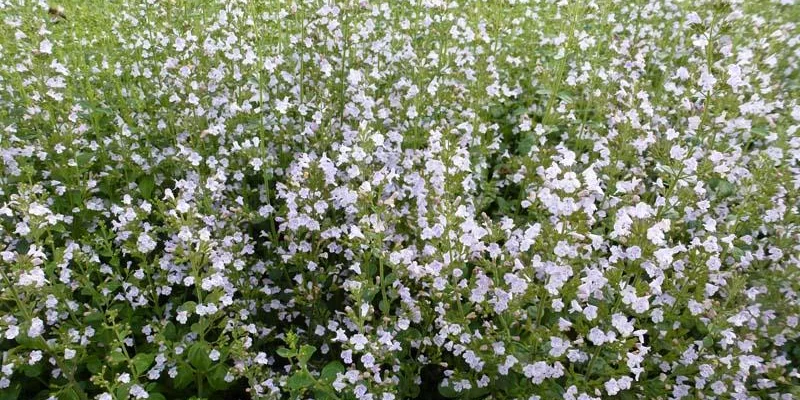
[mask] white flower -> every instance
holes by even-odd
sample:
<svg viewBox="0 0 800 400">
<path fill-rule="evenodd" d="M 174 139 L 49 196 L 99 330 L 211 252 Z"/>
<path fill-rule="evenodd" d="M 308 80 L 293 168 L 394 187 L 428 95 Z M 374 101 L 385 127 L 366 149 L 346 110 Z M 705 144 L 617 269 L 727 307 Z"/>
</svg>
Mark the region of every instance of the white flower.
<svg viewBox="0 0 800 400">
<path fill-rule="evenodd" d="M 688 308 L 690 311 L 691 315 L 696 316 L 702 313 L 704 310 L 703 304 L 698 302 L 694 299 L 690 299 L 687 304 Z"/>
<path fill-rule="evenodd" d="M 15 339 L 19 334 L 20 331 L 18 326 L 14 325 L 10 325 L 6 330 L 4 335 L 6 339 L 11 340 Z"/>
<path fill-rule="evenodd" d="M 483 369 L 484 363 L 473 351 L 469 350 L 463 354 L 464 359 L 470 367 L 472 369 L 476 371 L 480 371 Z"/>
<path fill-rule="evenodd" d="M 38 203 L 34 202 L 29 205 L 29 212 L 31 215 L 38 216 L 43 216 L 50 213 L 50 210 L 46 207 Z"/>
<path fill-rule="evenodd" d="M 553 357 L 559 357 L 565 353 L 570 346 L 570 341 L 566 340 L 556 337 L 550 337 L 550 344 L 551 348 L 548 354 Z"/>
<path fill-rule="evenodd" d="M 617 313 L 612 316 L 612 326 L 618 330 L 623 337 L 628 337 L 633 333 L 634 329 L 633 323 L 628 320 L 627 317 L 619 313 Z"/>
<path fill-rule="evenodd" d="M 15 229 L 14 233 L 19 235 L 22 236 L 27 236 L 31 231 L 29 225 L 24 222 L 18 222 L 15 227 Z"/>
<path fill-rule="evenodd" d="M 128 373 L 123 373 L 118 376 L 117 381 L 121 383 L 129 383 L 130 381 L 130 374 Z"/>
<path fill-rule="evenodd" d="M 31 325 L 27 332 L 28 337 L 35 338 L 40 336 L 44 330 L 44 325 L 42 320 L 38 317 L 34 317 L 31 321 Z"/>
<path fill-rule="evenodd" d="M 141 386 L 137 384 L 135 384 L 131 386 L 130 390 L 130 394 L 136 399 L 144 399 L 149 398 L 149 393 Z"/>
<path fill-rule="evenodd" d="M 256 356 L 254 360 L 257 364 L 263 365 L 267 365 L 269 362 L 268 358 L 264 352 L 259 352 Z"/>
<path fill-rule="evenodd" d="M 637 313 L 643 313 L 650 309 L 650 304 L 647 295 L 642 297 L 636 297 L 630 304 L 633 311 Z"/>
<path fill-rule="evenodd" d="M 594 320 L 597 316 L 598 307 L 597 307 L 593 305 L 588 305 L 583 309 L 583 313 L 586 318 L 590 321 Z"/>
<path fill-rule="evenodd" d="M 40 42 L 39 47 L 39 52 L 46 54 L 51 54 L 52 52 L 52 44 L 49 40 L 45 38 Z"/>
<path fill-rule="evenodd" d="M 354 347 L 354 349 L 358 351 L 363 350 L 368 342 L 367 338 L 362 334 L 358 333 L 360 334 L 353 335 L 349 340 L 349 341 Z"/>
<path fill-rule="evenodd" d="M 284 115 L 288 112 L 288 109 L 291 105 L 292 104 L 288 97 L 283 97 L 285 98 L 276 100 L 275 105 L 276 110 L 281 114 Z"/>
<path fill-rule="evenodd" d="M 29 365 L 33 365 L 40 361 L 43 357 L 42 352 L 39 350 L 35 350 L 30 353 L 28 363 Z"/>
<path fill-rule="evenodd" d="M 616 395 L 620 390 L 617 380 L 613 378 L 610 379 L 604 383 L 604 386 L 608 394 L 612 396 Z"/>
<path fill-rule="evenodd" d="M 357 86 L 361 81 L 363 77 L 363 75 L 361 72 L 357 70 L 351 69 L 348 74 L 347 81 L 348 79 L 348 83 L 353 86 Z"/>
<path fill-rule="evenodd" d="M 701 86 L 704 93 L 710 93 L 717 81 L 715 77 L 704 68 L 701 74 L 700 80 L 697 82 Z"/>
<path fill-rule="evenodd" d="M 596 327 L 593 327 L 590 331 L 587 337 L 589 341 L 591 341 L 595 346 L 599 346 L 607 342 L 606 335 L 603 331 Z"/>
<path fill-rule="evenodd" d="M 366 368 L 372 368 L 374 365 L 375 359 L 373 355 L 368 353 L 361 357 L 361 362 L 363 363 Z"/>
<path fill-rule="evenodd" d="M 791 116 L 795 121 L 800 122 L 800 105 L 796 105 L 792 107 Z"/>
<path fill-rule="evenodd" d="M 37 266 L 29 271 L 21 273 L 18 282 L 20 286 L 29 286 L 33 285 L 37 288 L 43 287 L 49 281 L 45 277 L 44 270 Z"/>
<path fill-rule="evenodd" d="M 137 247 L 140 252 L 144 253 L 148 253 L 152 251 L 156 248 L 157 244 L 148 233 L 143 233 L 139 235 L 137 242 Z"/>
<path fill-rule="evenodd" d="M 726 83 L 732 87 L 735 91 L 741 86 L 745 85 L 746 82 L 742 79 L 741 69 L 738 65 L 734 64 L 729 66 L 727 71 L 729 77 Z"/>
<path fill-rule="evenodd" d="M 669 231 L 671 223 L 669 219 L 664 219 L 653 225 L 647 230 L 647 237 L 653 244 L 657 246 L 663 246 L 666 242 L 664 233 Z"/>
</svg>

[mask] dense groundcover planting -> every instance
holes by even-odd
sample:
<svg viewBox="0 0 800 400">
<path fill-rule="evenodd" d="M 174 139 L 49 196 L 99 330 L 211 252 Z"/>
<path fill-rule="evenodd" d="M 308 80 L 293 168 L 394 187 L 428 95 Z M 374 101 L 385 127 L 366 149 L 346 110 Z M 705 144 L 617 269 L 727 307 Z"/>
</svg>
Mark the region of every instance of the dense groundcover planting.
<svg viewBox="0 0 800 400">
<path fill-rule="evenodd" d="M 0 399 L 432 399 L 790 399 L 800 396 L 800 71 L 800 7 L 792 1 L 597 1 L 475 0 L 351 1 L 134 0 L 45 2 L 0 0 Z"/>
</svg>

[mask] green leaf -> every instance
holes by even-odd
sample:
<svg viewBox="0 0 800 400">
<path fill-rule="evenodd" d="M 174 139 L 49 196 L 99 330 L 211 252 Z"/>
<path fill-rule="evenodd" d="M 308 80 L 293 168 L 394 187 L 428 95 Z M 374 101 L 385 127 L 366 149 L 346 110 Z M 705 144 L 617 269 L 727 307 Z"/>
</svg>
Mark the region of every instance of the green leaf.
<svg viewBox="0 0 800 400">
<path fill-rule="evenodd" d="M 195 309 L 196 309 L 197 303 L 193 301 L 187 301 L 177 309 L 180 311 L 186 311 L 192 313 L 194 313 Z"/>
<path fill-rule="evenodd" d="M 127 399 L 129 395 L 129 386 L 125 385 L 125 386 L 118 387 L 115 392 L 115 398 L 118 399 Z"/>
<path fill-rule="evenodd" d="M 472 399 L 478 399 L 483 397 L 490 392 L 490 387 L 474 387 L 469 390 L 463 398 Z M 551 398 L 564 398 L 560 396 L 548 397 Z"/>
<path fill-rule="evenodd" d="M 67 194 L 67 198 L 69 202 L 72 207 L 78 206 L 82 206 L 83 204 L 82 193 L 78 190 L 70 190 L 65 194 Z"/>
<path fill-rule="evenodd" d="M 189 367 L 185 365 L 179 365 L 177 368 L 177 374 L 174 380 L 175 388 L 182 389 L 186 387 L 194 381 L 194 371 Z"/>
<path fill-rule="evenodd" d="M 215 303 L 219 301 L 225 293 L 223 290 L 214 290 L 213 292 L 209 293 L 206 297 L 204 301 L 206 303 Z"/>
<path fill-rule="evenodd" d="M 155 181 L 152 175 L 145 175 L 139 179 L 138 185 L 140 193 L 142 194 L 143 198 L 148 200 L 152 198 L 153 192 L 155 185 Z"/>
<path fill-rule="evenodd" d="M 438 388 L 439 394 L 447 398 L 455 398 L 459 397 L 459 393 L 455 391 L 452 387 L 448 386 L 444 386 L 443 384 L 439 384 Z"/>
<path fill-rule="evenodd" d="M 112 350 L 109 354 L 109 358 L 112 364 L 118 364 L 127 360 L 127 358 L 123 352 L 122 351 Z"/>
<path fill-rule="evenodd" d="M 288 378 L 287 384 L 290 389 L 295 390 L 312 387 L 314 385 L 315 381 L 309 372 L 304 370 L 296 371 L 292 376 Z"/>
<path fill-rule="evenodd" d="M 210 385 L 213 389 L 221 391 L 226 389 L 230 386 L 229 382 L 225 381 L 225 378 L 228 372 L 228 367 L 223 364 L 218 364 L 211 369 L 207 375 L 207 379 Z"/>
<path fill-rule="evenodd" d="M 102 368 L 102 362 L 98 356 L 94 355 L 87 357 L 86 364 L 86 366 L 88 371 L 93 374 L 97 374 Z"/>
<path fill-rule="evenodd" d="M 718 186 L 716 192 L 718 197 L 724 198 L 734 194 L 736 189 L 735 185 L 731 183 L 726 180 L 722 180 Z"/>
<path fill-rule="evenodd" d="M 331 400 L 335 399 L 332 395 L 323 390 L 315 389 L 314 392 L 314 397 L 312 397 L 316 400 Z"/>
<path fill-rule="evenodd" d="M 320 377 L 321 380 L 328 383 L 332 383 L 336 378 L 339 373 L 344 373 L 345 369 L 344 365 L 338 361 L 331 361 L 323 367 Z"/>
<path fill-rule="evenodd" d="M 0 400 L 14 400 L 18 399 L 22 388 L 21 383 L 17 382 L 0 392 Z"/>
<path fill-rule="evenodd" d="M 512 111 L 512 115 L 515 116 L 519 116 L 527 113 L 528 112 L 528 108 L 523 106 L 518 106 Z"/>
<path fill-rule="evenodd" d="M 37 363 L 33 365 L 23 365 L 22 368 L 23 372 L 26 377 L 35 377 L 40 376 L 42 372 L 44 367 L 42 363 Z"/>
<path fill-rule="evenodd" d="M 135 372 L 140 375 L 147 371 L 149 367 L 154 360 L 156 355 L 153 353 L 141 353 L 134 356 L 133 361 L 132 359 Z"/>
<path fill-rule="evenodd" d="M 573 102 L 573 98 L 570 93 L 563 91 L 558 93 L 558 98 L 561 100 L 566 101 L 564 102 L 569 103 Z"/>
<path fill-rule="evenodd" d="M 276 350 L 278 355 L 284 358 L 291 358 L 296 356 L 297 352 L 293 350 L 291 350 L 285 347 L 281 347 Z"/>
<path fill-rule="evenodd" d="M 150 392 L 149 395 L 148 400 L 166 400 L 166 398 L 163 394 L 159 393 L 155 392 L 157 393 Z"/>
<path fill-rule="evenodd" d="M 61 391 L 61 396 L 59 396 L 60 399 L 69 400 L 81 400 L 81 397 L 78 391 L 82 392 L 77 385 L 78 384 L 73 384 Z"/>
<path fill-rule="evenodd" d="M 546 389 L 545 394 L 547 395 L 546 398 L 563 398 L 564 389 L 554 381 L 548 381 L 545 383 Z"/>
<path fill-rule="evenodd" d="M 498 376 L 495 382 L 496 387 L 504 392 L 508 392 L 513 389 L 521 386 L 520 377 L 518 374 L 512 371 L 509 371 L 509 374 Z"/>
<path fill-rule="evenodd" d="M 206 319 L 202 318 L 197 322 L 192 324 L 190 330 L 194 333 L 202 337 L 208 327 L 208 322 Z"/>
<path fill-rule="evenodd" d="M 173 341 L 177 340 L 177 329 L 174 323 L 170 322 L 168 322 L 164 328 L 162 332 L 164 337 L 168 340 Z"/>
<path fill-rule="evenodd" d="M 303 345 L 300 349 L 297 356 L 298 361 L 302 367 L 306 364 L 316 350 L 316 347 L 309 345 Z"/>
<path fill-rule="evenodd" d="M 589 371 L 587 371 L 587 374 L 592 375 L 597 375 L 602 376 L 607 373 L 611 372 L 611 368 L 605 359 L 601 355 L 597 359 L 592 365 L 592 369 Z"/>
<path fill-rule="evenodd" d="M 188 359 L 191 365 L 200 371 L 206 371 L 211 367 L 212 361 L 209 357 L 209 352 L 208 348 L 205 343 L 197 342 L 190 346 L 187 352 Z"/>
<path fill-rule="evenodd" d="M 532 134 L 526 134 L 519 142 L 517 148 L 517 155 L 527 155 L 530 151 L 536 141 L 536 137 Z"/>
<path fill-rule="evenodd" d="M 506 108 L 504 106 L 497 104 L 496 104 L 489 107 L 489 111 L 492 117 L 496 119 L 498 119 L 504 116 L 507 112 Z"/>
<path fill-rule="evenodd" d="M 75 157 L 77 163 L 79 167 L 86 168 L 88 168 L 92 163 L 94 156 L 92 153 L 80 153 Z"/>
<path fill-rule="evenodd" d="M 107 257 L 105 258 L 111 257 L 115 254 L 113 252 L 110 248 L 106 247 L 102 247 L 98 252 L 102 257 Z"/>
<path fill-rule="evenodd" d="M 633 392 L 634 391 L 626 390 L 619 393 L 619 395 L 621 400 L 636 400 L 637 398 Z"/>
<path fill-rule="evenodd" d="M 388 302 L 383 300 L 382 299 L 379 303 L 379 308 L 383 315 L 389 315 L 390 310 L 390 306 Z"/>
<path fill-rule="evenodd" d="M 765 137 L 769 135 L 769 129 L 765 126 L 761 126 L 757 127 L 752 127 L 750 132 L 754 133 L 760 137 Z"/>
<path fill-rule="evenodd" d="M 362 301 L 365 303 L 371 303 L 376 294 L 381 290 L 378 286 L 372 286 L 374 287 L 369 287 L 364 290 L 362 296 Z"/>
<path fill-rule="evenodd" d="M 418 398 L 421 391 L 419 386 L 412 381 L 402 386 L 401 395 L 405 398 Z"/>
</svg>

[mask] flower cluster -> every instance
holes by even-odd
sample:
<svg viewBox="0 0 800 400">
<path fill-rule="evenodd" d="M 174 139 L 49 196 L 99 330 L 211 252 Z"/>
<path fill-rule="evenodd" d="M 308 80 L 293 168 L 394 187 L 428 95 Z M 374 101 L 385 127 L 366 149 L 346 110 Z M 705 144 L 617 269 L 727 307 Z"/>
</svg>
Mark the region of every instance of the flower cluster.
<svg viewBox="0 0 800 400">
<path fill-rule="evenodd" d="M 388 400 L 408 398 L 589 399 L 790 399 L 800 397 L 800 8 L 792 0 L 746 1 L 359 0 L 227 1 L 165 0 L 69 1 L 60 6 L 32 0 L 0 0 L 0 399 L 145 399 L 292 398 Z"/>
</svg>

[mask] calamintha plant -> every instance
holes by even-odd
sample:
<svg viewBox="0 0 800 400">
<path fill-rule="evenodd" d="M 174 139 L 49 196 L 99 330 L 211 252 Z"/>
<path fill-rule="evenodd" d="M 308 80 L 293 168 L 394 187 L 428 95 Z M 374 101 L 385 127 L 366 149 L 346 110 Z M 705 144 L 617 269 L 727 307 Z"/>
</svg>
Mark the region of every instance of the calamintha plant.
<svg viewBox="0 0 800 400">
<path fill-rule="evenodd" d="M 800 70 L 800 7 L 795 1 L 551 0 L 122 0 L 45 2 L 30 0 L 0 1 L 0 399 L 372 399 L 792 399 L 800 396 Z"/>
</svg>

